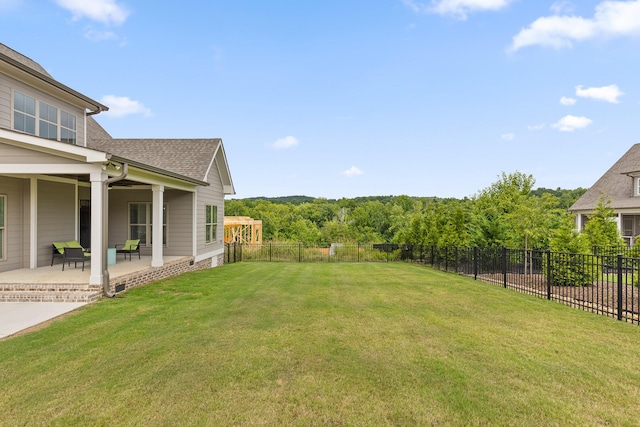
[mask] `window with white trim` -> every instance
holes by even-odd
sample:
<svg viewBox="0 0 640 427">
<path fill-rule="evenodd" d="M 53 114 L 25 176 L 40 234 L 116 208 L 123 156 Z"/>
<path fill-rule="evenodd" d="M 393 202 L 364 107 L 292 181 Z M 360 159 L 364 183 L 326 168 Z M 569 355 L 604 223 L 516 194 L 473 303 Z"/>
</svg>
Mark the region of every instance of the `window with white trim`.
<svg viewBox="0 0 640 427">
<path fill-rule="evenodd" d="M 39 113 L 38 136 L 53 140 L 58 140 L 58 109 L 44 102 L 40 101 L 39 104 Z"/>
<path fill-rule="evenodd" d="M 36 102 L 36 99 L 16 91 L 14 91 L 14 96 L 13 129 L 52 140 L 60 141 L 71 144 L 76 144 L 77 141 L 76 116 L 72 114 L 42 101 Z"/>
<path fill-rule="evenodd" d="M 60 119 L 60 141 L 63 142 L 75 145 L 77 141 L 76 136 L 76 116 L 69 113 L 65 111 L 61 110 Z"/>
<path fill-rule="evenodd" d="M 14 96 L 14 129 L 20 131 L 34 135 L 36 134 L 36 104 L 35 99 L 15 91 Z"/>
<path fill-rule="evenodd" d="M 205 205 L 205 244 L 215 243 L 217 239 L 217 206 L 213 205 Z"/>
<path fill-rule="evenodd" d="M 0 195 L 0 261 L 5 260 L 6 250 L 6 201 L 7 197 L 4 195 Z"/>
<path fill-rule="evenodd" d="M 140 246 L 151 246 L 152 242 L 152 202 L 133 202 L 129 204 L 129 239 L 133 240 L 140 239 Z M 166 245 L 167 239 L 167 206 L 166 202 L 163 206 L 163 245 Z"/>
</svg>

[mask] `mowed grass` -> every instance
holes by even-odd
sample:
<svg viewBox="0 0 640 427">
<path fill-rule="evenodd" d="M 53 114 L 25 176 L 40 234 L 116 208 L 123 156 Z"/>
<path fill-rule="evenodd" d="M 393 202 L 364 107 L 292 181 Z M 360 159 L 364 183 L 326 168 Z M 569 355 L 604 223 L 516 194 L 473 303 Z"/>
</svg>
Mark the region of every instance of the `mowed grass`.
<svg viewBox="0 0 640 427">
<path fill-rule="evenodd" d="M 495 286 L 409 264 L 349 264 L 239 263 L 159 282 L 127 292 L 119 298 L 94 303 L 38 331 L 0 341 L 0 425 L 111 425 L 401 425 L 519 425 L 534 426 L 636 425 L 640 424 L 640 328 Z"/>
</svg>

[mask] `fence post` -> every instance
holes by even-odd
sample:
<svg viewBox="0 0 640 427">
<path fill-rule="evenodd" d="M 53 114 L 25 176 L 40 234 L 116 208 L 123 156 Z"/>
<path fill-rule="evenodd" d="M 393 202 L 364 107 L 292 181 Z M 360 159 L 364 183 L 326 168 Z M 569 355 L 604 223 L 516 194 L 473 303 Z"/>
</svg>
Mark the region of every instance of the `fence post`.
<svg viewBox="0 0 640 427">
<path fill-rule="evenodd" d="M 507 288 L 507 248 L 503 246 L 502 248 L 502 252 L 503 274 L 503 284 L 504 288 Z"/>
<path fill-rule="evenodd" d="M 551 281 L 552 283 L 551 276 L 551 251 L 547 249 L 546 253 L 547 263 L 547 299 L 551 301 Z"/>
<path fill-rule="evenodd" d="M 299 242 L 299 263 L 303 262 L 302 261 L 302 255 L 301 246 L 301 242 Z"/>
<path fill-rule="evenodd" d="M 269 260 L 271 263 L 272 259 L 272 243 L 270 243 L 269 246 Z"/>
<path fill-rule="evenodd" d="M 443 271 L 447 272 L 448 270 L 448 246 L 445 246 L 445 270 Z"/>
<path fill-rule="evenodd" d="M 477 280 L 478 270 L 478 250 L 477 245 L 475 248 L 474 246 L 473 257 L 473 264 L 474 280 Z"/>
<path fill-rule="evenodd" d="M 358 240 L 357 247 L 357 261 L 359 264 L 360 260 L 360 245 Z"/>
<path fill-rule="evenodd" d="M 623 279 L 622 275 L 623 271 L 622 264 L 622 255 L 618 253 L 617 258 L 617 319 L 622 321 L 622 309 Z"/>
<path fill-rule="evenodd" d="M 454 270 L 455 268 L 455 273 L 458 274 L 458 257 L 459 253 L 458 246 L 456 246 L 455 249 L 455 263 Z"/>
</svg>

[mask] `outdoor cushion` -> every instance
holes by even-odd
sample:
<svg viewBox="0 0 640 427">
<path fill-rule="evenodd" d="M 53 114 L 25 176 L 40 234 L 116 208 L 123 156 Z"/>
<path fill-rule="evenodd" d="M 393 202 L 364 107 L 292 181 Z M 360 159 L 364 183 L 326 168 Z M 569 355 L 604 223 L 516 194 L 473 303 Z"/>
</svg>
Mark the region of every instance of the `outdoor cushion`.
<svg viewBox="0 0 640 427">
<path fill-rule="evenodd" d="M 52 242 L 53 245 L 61 255 L 62 254 L 64 253 L 64 248 L 67 247 L 67 243 L 65 242 Z"/>
<path fill-rule="evenodd" d="M 123 246 L 121 250 L 128 250 L 128 251 L 132 250 L 136 250 L 139 244 L 140 240 L 141 239 L 136 239 L 138 240 L 127 240 Z"/>
<path fill-rule="evenodd" d="M 136 239 L 134 240 L 126 240 L 125 245 L 115 245 L 117 253 L 123 253 L 125 258 L 128 252 L 131 261 L 131 255 L 133 252 L 137 252 L 140 260 L 140 239 Z M 123 246 L 120 249 L 119 246 Z"/>
<path fill-rule="evenodd" d="M 85 254 L 85 257 L 90 257 L 91 255 L 90 251 L 89 253 L 84 247 L 83 248 L 77 240 L 74 240 L 66 242 L 66 247 L 73 248 L 82 248 Z"/>
<path fill-rule="evenodd" d="M 57 250 L 59 254 L 64 254 L 64 249 L 67 248 L 82 248 L 85 253 L 87 257 L 91 256 L 90 252 L 88 252 L 81 246 L 77 240 L 71 240 L 73 241 L 63 242 L 52 242 L 53 245 Z"/>
<path fill-rule="evenodd" d="M 73 240 L 71 241 L 66 242 L 66 247 L 77 248 L 83 248 L 77 240 Z"/>
</svg>

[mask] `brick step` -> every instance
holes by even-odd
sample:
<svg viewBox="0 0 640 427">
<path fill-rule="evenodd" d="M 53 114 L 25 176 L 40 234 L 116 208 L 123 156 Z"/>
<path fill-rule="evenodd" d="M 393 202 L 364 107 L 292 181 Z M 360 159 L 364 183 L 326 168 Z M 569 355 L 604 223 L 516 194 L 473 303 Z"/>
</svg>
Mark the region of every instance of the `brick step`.
<svg viewBox="0 0 640 427">
<path fill-rule="evenodd" d="M 102 291 L 90 290 L 62 291 L 40 291 L 18 290 L 14 290 L 12 291 L 0 291 L 0 302 L 85 302 L 89 303 L 97 300 L 102 296 Z"/>
<path fill-rule="evenodd" d="M 75 292 L 92 291 L 96 292 L 100 291 L 101 286 L 82 284 L 54 283 L 2 283 L 0 286 L 0 292 L 28 291 L 31 292 Z"/>
</svg>

